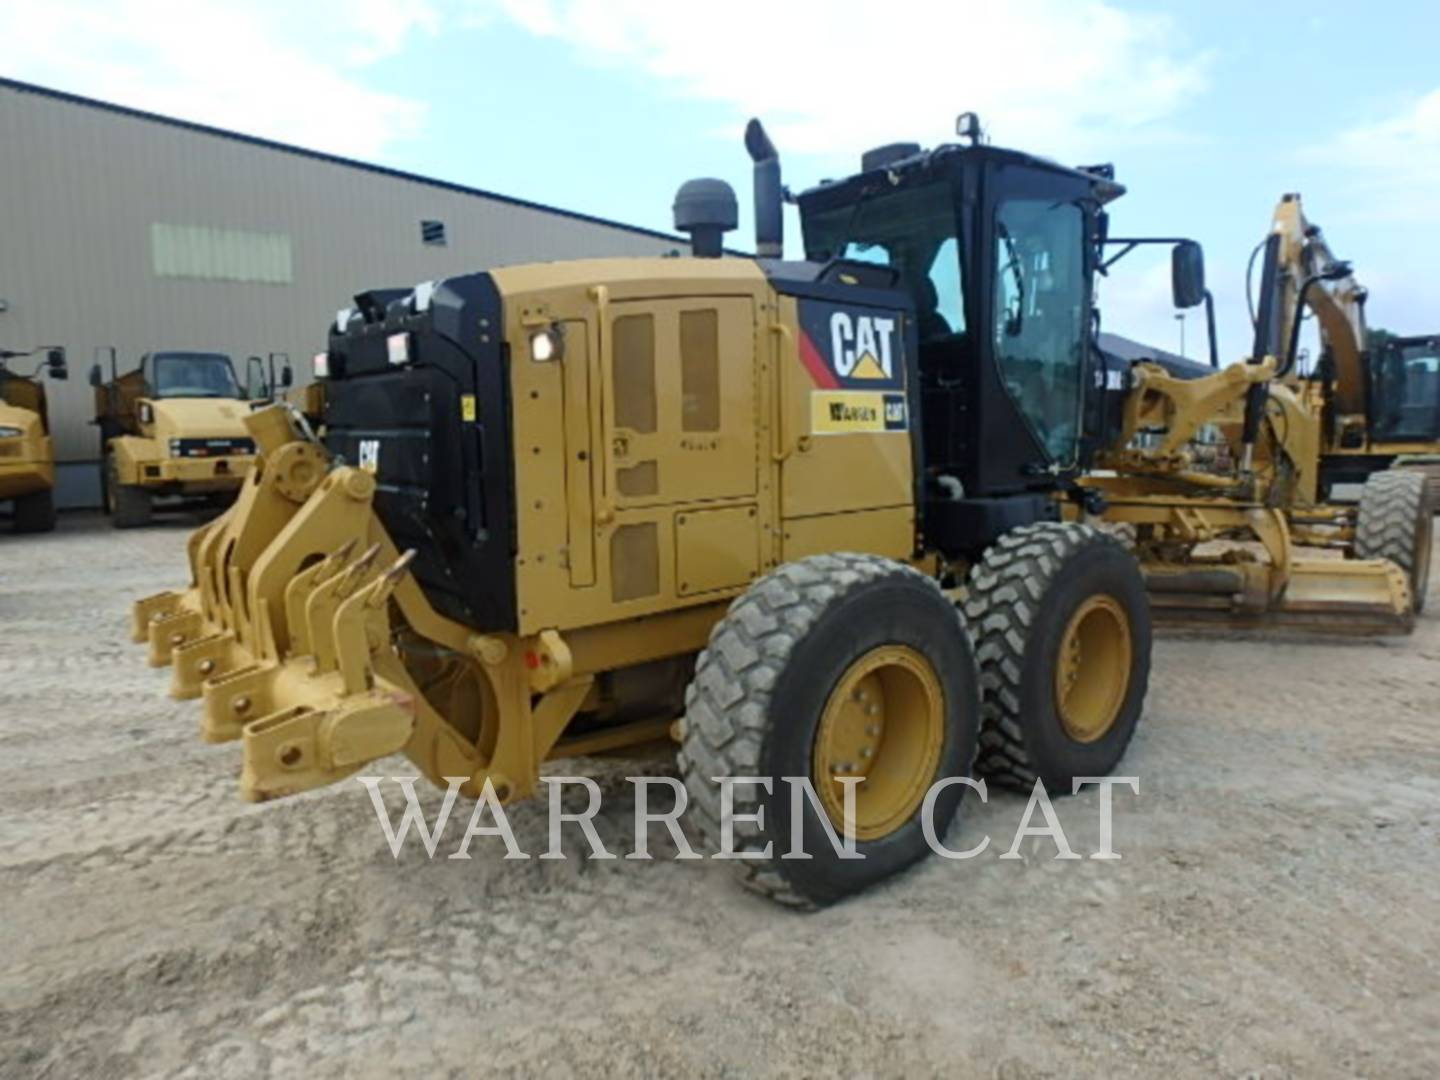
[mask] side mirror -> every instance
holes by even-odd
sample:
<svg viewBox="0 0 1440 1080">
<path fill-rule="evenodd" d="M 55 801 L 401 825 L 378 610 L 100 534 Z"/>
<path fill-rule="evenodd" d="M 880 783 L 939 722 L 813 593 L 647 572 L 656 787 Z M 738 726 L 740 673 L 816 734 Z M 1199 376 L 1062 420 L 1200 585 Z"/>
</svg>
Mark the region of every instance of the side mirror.
<svg viewBox="0 0 1440 1080">
<path fill-rule="evenodd" d="M 46 366 L 49 377 L 55 380 L 63 381 L 68 379 L 68 367 L 65 348 L 51 348 L 46 355 Z"/>
<path fill-rule="evenodd" d="M 1176 244 L 1172 251 L 1172 291 L 1174 307 L 1181 309 L 1189 309 L 1197 306 L 1204 301 L 1206 293 L 1203 250 L 1200 244 L 1194 241 L 1186 240 Z"/>
<path fill-rule="evenodd" d="M 288 353 L 281 352 L 277 353 L 271 352 L 269 356 L 269 374 L 272 385 L 276 388 L 290 388 L 293 384 L 293 374 Z"/>
<path fill-rule="evenodd" d="M 268 396 L 268 388 L 265 382 L 264 363 L 260 357 L 251 355 L 246 361 L 246 376 L 245 383 L 246 397 L 253 401 L 262 399 Z"/>
<path fill-rule="evenodd" d="M 89 374 L 89 381 L 91 386 L 98 388 L 103 385 L 103 377 L 101 365 L 97 363 L 91 367 Z"/>
</svg>

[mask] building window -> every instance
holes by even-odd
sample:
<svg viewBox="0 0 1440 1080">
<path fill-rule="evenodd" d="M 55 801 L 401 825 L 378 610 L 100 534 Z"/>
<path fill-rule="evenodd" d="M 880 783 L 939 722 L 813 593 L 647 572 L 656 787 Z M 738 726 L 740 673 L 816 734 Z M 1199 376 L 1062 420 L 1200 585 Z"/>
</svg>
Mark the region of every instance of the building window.
<svg viewBox="0 0 1440 1080">
<path fill-rule="evenodd" d="M 289 234 L 256 232 L 207 226 L 153 223 L 150 230 L 153 273 L 160 278 L 245 282 L 281 285 L 291 284 L 293 280 L 292 244 Z"/>
<path fill-rule="evenodd" d="M 445 246 L 447 242 L 444 222 L 437 220 L 422 220 L 420 224 L 421 237 L 423 244 L 434 246 Z"/>
</svg>

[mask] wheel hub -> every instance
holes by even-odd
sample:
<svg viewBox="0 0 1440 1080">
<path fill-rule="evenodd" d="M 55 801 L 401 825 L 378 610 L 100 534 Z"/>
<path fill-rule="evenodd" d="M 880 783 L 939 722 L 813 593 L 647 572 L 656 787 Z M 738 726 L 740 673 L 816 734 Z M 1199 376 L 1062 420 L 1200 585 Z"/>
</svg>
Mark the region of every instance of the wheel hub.
<svg viewBox="0 0 1440 1080">
<path fill-rule="evenodd" d="M 1087 598 L 1073 613 L 1062 635 L 1056 664 L 1055 693 L 1057 711 L 1066 734 L 1078 742 L 1086 743 L 1098 740 L 1110 730 L 1122 709 L 1128 690 L 1133 650 L 1129 619 L 1123 607 L 1109 594 Z"/>
<path fill-rule="evenodd" d="M 824 808 L 838 832 L 845 829 L 845 787 L 839 777 L 860 777 L 855 787 L 854 839 L 867 841 L 884 837 L 903 825 L 920 806 L 938 768 L 944 742 L 944 698 L 940 682 L 929 662 L 918 652 L 906 646 L 891 645 L 873 649 L 850 665 L 832 692 L 823 711 L 813 750 L 812 782 Z"/>
</svg>

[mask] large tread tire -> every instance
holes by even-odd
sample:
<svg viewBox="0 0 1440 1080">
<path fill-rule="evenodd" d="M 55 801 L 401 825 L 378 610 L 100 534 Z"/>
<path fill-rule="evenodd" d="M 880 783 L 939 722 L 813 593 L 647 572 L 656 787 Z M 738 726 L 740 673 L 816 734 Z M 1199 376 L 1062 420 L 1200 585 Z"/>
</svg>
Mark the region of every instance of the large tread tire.
<svg viewBox="0 0 1440 1080">
<path fill-rule="evenodd" d="M 687 692 L 679 765 L 687 788 L 690 819 L 711 852 L 721 849 L 721 789 L 712 777 L 772 777 L 770 794 L 757 785 L 734 786 L 736 816 L 764 811 L 764 823 L 734 821 L 734 850 L 757 853 L 771 843 L 771 857 L 734 860 L 742 885 L 794 908 L 814 908 L 828 904 L 898 872 L 928 853 L 918 810 L 889 834 L 856 844 L 864 859 L 838 859 L 813 802 L 806 800 L 801 827 L 808 859 L 781 859 L 791 846 L 790 790 L 780 777 L 810 775 L 817 729 L 830 693 L 857 658 L 884 644 L 900 644 L 921 653 L 938 679 L 944 696 L 944 735 L 934 779 L 970 775 L 979 724 L 979 688 L 974 656 L 962 615 L 930 578 L 898 562 L 868 554 L 817 555 L 782 566 L 755 581 L 714 628 Z M 936 798 L 933 819 L 937 836 L 943 837 L 959 806 L 964 785 L 951 784 Z"/>
<path fill-rule="evenodd" d="M 1429 580 L 1434 514 L 1427 478 L 1416 470 L 1394 469 L 1374 474 L 1364 484 L 1359 502 L 1354 549 L 1355 555 L 1361 559 L 1380 558 L 1389 559 L 1404 571 L 1411 585 L 1413 608 L 1417 615 L 1424 609 Z"/>
<path fill-rule="evenodd" d="M 113 526 L 118 529 L 141 527 L 151 524 L 153 516 L 153 504 L 151 494 L 142 487 L 119 483 L 113 455 L 107 455 L 103 470 L 105 500 L 107 510 L 111 516 Z"/>
<path fill-rule="evenodd" d="M 52 489 L 46 490 L 19 497 L 14 500 L 14 531 L 18 533 L 41 533 L 54 531 L 57 521 Z"/>
<path fill-rule="evenodd" d="M 1001 536 L 971 570 L 964 609 L 975 640 L 982 687 L 982 726 L 976 772 L 999 785 L 1029 791 L 1039 779 L 1050 794 L 1071 794 L 1075 776 L 1103 776 L 1113 771 L 1131 741 L 1144 704 L 1151 663 L 1152 628 L 1148 598 L 1137 562 L 1116 538 L 1087 524 L 1044 522 L 1018 528 Z M 1056 669 L 1065 628 L 1082 603 L 1094 596 L 1109 596 L 1119 603 L 1129 621 L 1131 660 L 1123 702 L 1106 734 L 1091 742 L 1079 742 L 1066 733 L 1056 700 Z"/>
<path fill-rule="evenodd" d="M 153 507 L 150 493 L 142 488 L 129 485 L 116 485 L 114 491 L 112 522 L 115 528 L 123 529 L 146 526 L 151 523 L 153 515 Z"/>
</svg>

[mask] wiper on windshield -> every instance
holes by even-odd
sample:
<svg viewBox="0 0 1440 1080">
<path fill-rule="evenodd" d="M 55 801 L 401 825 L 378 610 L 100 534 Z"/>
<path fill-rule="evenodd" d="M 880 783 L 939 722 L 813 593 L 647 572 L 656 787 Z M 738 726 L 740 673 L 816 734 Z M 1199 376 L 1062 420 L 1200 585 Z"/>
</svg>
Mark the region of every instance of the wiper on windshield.
<svg viewBox="0 0 1440 1080">
<path fill-rule="evenodd" d="M 852 208 L 840 237 L 840 244 L 832 246 L 831 255 L 824 264 L 827 267 L 843 259 L 853 237 L 861 210 L 870 199 L 880 191 L 879 187 L 871 185 L 860 192 Z"/>
</svg>

